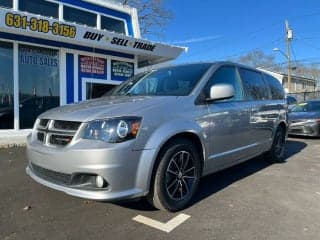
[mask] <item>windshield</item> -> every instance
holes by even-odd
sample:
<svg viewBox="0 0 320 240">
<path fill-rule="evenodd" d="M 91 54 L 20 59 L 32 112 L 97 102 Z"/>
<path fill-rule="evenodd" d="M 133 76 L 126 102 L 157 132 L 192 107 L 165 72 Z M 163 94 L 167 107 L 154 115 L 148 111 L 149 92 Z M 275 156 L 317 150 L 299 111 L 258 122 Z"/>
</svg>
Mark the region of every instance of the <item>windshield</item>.
<svg viewBox="0 0 320 240">
<path fill-rule="evenodd" d="M 129 79 L 106 94 L 106 95 L 111 96 L 115 96 L 126 95 L 131 96 L 135 95 L 158 96 L 182 96 L 189 95 L 203 75 L 209 68 L 212 64 L 194 64 L 192 65 L 186 65 L 170 67 L 143 73 L 137 75 Z"/>
<path fill-rule="evenodd" d="M 313 102 L 306 102 L 295 105 L 291 111 L 294 112 L 320 112 L 320 101 L 315 101 Z"/>
</svg>

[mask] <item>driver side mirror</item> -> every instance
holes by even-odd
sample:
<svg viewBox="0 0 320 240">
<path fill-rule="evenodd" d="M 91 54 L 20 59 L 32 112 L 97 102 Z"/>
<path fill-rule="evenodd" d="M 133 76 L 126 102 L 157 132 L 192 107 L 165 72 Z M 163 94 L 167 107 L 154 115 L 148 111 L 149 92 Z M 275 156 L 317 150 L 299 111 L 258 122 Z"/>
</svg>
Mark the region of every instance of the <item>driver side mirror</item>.
<svg viewBox="0 0 320 240">
<path fill-rule="evenodd" d="M 233 86 L 229 84 L 217 84 L 212 86 L 211 85 L 210 91 L 210 95 L 208 99 L 206 100 L 209 101 L 220 100 L 232 98 L 235 94 L 235 91 Z"/>
</svg>

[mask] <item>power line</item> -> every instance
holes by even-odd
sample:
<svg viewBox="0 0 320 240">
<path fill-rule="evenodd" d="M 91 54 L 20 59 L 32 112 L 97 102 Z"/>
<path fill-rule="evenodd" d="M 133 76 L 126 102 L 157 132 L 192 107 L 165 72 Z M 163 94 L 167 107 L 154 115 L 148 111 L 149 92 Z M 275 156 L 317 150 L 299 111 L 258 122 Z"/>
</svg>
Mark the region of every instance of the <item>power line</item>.
<svg viewBox="0 0 320 240">
<path fill-rule="evenodd" d="M 297 40 L 301 40 L 301 42 L 310 47 L 317 50 L 320 50 L 320 47 L 314 45 L 309 43 L 310 42 L 303 40 L 305 39 L 300 38 Z"/>
<path fill-rule="evenodd" d="M 266 44 L 261 45 L 258 47 L 251 49 L 236 53 L 237 54 L 230 55 L 225 58 L 229 58 L 240 57 L 242 55 L 247 54 L 254 51 L 258 50 L 262 50 L 262 48 L 281 41 L 282 39 L 283 38 L 279 38 L 270 42 L 264 43 Z"/>
<path fill-rule="evenodd" d="M 281 41 L 283 39 L 281 38 L 277 38 L 277 39 L 270 41 L 266 42 L 263 44 L 259 46 L 248 50 L 244 50 L 225 57 L 223 58 L 226 59 L 230 59 L 234 58 L 239 57 L 242 55 L 258 50 L 260 50 L 264 47 L 269 46 Z M 194 54 L 190 54 L 188 57 L 193 57 L 201 55 L 204 51 L 202 53 L 202 50 L 199 54 L 199 52 Z M 209 59 L 215 60 L 219 60 L 219 58 L 211 58 Z"/>
<path fill-rule="evenodd" d="M 219 39 L 219 43 L 213 44 L 214 45 L 209 45 L 203 48 L 202 49 L 202 50 L 192 54 L 188 54 L 185 58 L 189 59 L 193 57 L 196 57 L 208 52 L 208 50 L 213 50 L 217 47 L 223 45 L 227 45 L 233 43 L 234 41 L 238 41 L 244 39 L 244 38 L 249 39 L 254 39 L 256 36 L 256 34 L 276 26 L 282 24 L 282 20 L 280 21 L 276 21 L 270 24 L 247 33 L 243 35 L 238 37 L 228 38 L 228 40 Z M 313 16 L 318 15 L 320 15 L 320 12 L 314 12 L 307 14 L 294 16 L 290 19 L 297 20 L 299 20 Z M 255 50 L 260 50 L 261 46 L 255 48 L 238 53 L 227 56 L 224 58 L 231 58 L 239 56 L 239 55 L 251 52 Z M 316 49 L 320 50 L 320 47 Z"/>
<path fill-rule="evenodd" d="M 307 58 L 299 60 L 296 60 L 296 64 L 301 63 L 315 64 L 319 64 L 320 62 L 320 57 L 316 57 L 312 58 Z M 287 61 L 283 62 L 279 62 L 274 64 L 276 67 L 276 65 L 281 66 L 288 64 L 287 63 Z M 298 64 L 297 67 L 299 67 Z"/>
<path fill-rule="evenodd" d="M 208 46 L 202 49 L 202 51 L 197 53 L 188 55 L 189 58 L 201 55 L 201 54 L 206 52 L 211 48 L 217 47 L 221 45 L 227 45 L 233 43 L 234 41 L 238 41 L 242 39 L 246 38 L 246 40 L 250 39 L 254 39 L 256 34 L 259 33 L 264 30 L 275 26 L 280 24 L 279 20 L 271 24 L 264 27 L 258 28 L 257 30 L 247 33 L 242 36 L 238 37 L 228 38 L 228 40 L 221 41 L 218 43 L 217 44 Z M 218 40 L 222 40 L 221 38 Z"/>
<path fill-rule="evenodd" d="M 298 40 L 315 40 L 320 39 L 320 37 L 306 37 L 302 38 L 295 38 Z"/>
<path fill-rule="evenodd" d="M 295 64 L 295 66 L 297 61 L 295 51 L 291 43 L 290 42 L 290 46 L 294 60 Z"/>
</svg>

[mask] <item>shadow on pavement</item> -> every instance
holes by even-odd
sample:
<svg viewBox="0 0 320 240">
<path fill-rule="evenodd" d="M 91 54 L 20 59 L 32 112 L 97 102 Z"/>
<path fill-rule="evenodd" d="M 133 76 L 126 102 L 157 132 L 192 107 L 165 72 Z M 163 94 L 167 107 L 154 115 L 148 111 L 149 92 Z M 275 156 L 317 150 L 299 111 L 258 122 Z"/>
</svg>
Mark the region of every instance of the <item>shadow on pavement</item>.
<svg viewBox="0 0 320 240">
<path fill-rule="evenodd" d="M 307 143 L 291 139 L 290 139 L 288 140 L 287 140 L 285 157 L 285 161 L 292 156 L 302 151 L 307 145 Z"/>
<path fill-rule="evenodd" d="M 120 202 L 114 203 L 117 205 L 126 208 L 128 208 L 140 211 L 148 211 L 146 212 L 153 211 L 159 211 L 159 210 L 155 208 L 150 204 L 149 203 L 146 198 L 138 198 L 140 199 L 124 200 Z"/>
<path fill-rule="evenodd" d="M 309 140 L 320 140 L 320 136 L 309 136 L 295 135 L 289 135 L 289 137 L 294 139 Z"/>
<path fill-rule="evenodd" d="M 240 164 L 216 173 L 202 178 L 200 184 L 198 192 L 193 201 L 192 205 L 223 189 L 228 186 L 259 171 L 273 164 L 266 161 L 260 157 L 257 157 Z M 307 145 L 306 143 L 299 141 L 287 140 L 285 160 L 279 164 L 285 163 L 290 157 L 298 153 L 304 149 Z"/>
<path fill-rule="evenodd" d="M 264 160 L 260 157 L 257 157 L 240 164 L 213 174 L 206 176 L 201 179 L 199 188 L 197 193 L 190 205 L 191 206 L 199 202 L 217 192 L 236 182 L 253 174 L 271 165 L 271 164 Z M 154 211 L 158 210 L 154 208 L 146 201 L 147 200 L 143 198 L 139 200 L 133 200 L 121 202 L 116 204 L 121 206 L 127 208 L 144 211 Z M 290 138 L 287 142 L 285 158 L 284 163 L 292 156 L 298 153 L 308 145 L 304 142 L 292 140 Z"/>
</svg>

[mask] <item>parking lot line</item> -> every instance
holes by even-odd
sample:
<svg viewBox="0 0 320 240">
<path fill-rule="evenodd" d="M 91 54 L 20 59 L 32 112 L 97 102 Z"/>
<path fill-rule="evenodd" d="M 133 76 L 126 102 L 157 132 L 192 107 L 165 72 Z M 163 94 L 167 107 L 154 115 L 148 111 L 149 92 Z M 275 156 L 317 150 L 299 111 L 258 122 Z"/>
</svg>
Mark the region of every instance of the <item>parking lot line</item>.
<svg viewBox="0 0 320 240">
<path fill-rule="evenodd" d="M 316 192 L 316 194 L 320 195 L 320 192 Z"/>
<path fill-rule="evenodd" d="M 146 225 L 157 229 L 168 233 L 180 225 L 185 221 L 191 217 L 191 216 L 184 214 L 180 214 L 170 220 L 167 223 L 163 223 L 153 219 L 140 215 L 138 215 L 131 220 L 133 220 Z"/>
</svg>

